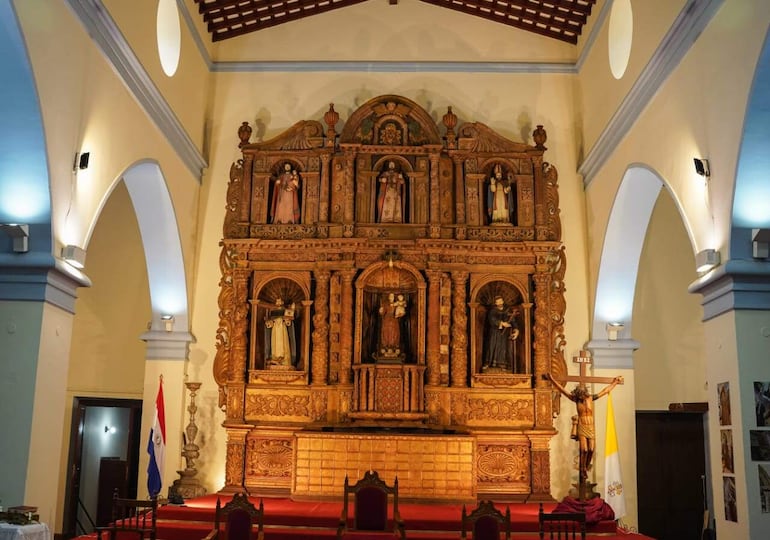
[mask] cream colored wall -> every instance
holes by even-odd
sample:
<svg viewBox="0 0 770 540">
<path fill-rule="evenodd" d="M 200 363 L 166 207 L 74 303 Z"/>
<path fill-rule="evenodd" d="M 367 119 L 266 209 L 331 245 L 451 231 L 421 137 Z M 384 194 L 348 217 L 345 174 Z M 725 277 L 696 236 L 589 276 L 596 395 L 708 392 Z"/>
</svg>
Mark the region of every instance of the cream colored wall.
<svg viewBox="0 0 770 540">
<path fill-rule="evenodd" d="M 414 0 L 400 0 L 396 6 L 383 1 L 362 3 L 318 15 L 223 41 L 217 47 L 215 60 L 222 62 L 255 61 L 421 61 L 486 62 L 575 62 L 577 49 L 571 44 L 504 25 L 495 23 Z"/>
<path fill-rule="evenodd" d="M 729 312 L 704 323 L 705 351 L 709 378 L 708 401 L 710 410 L 708 428 L 712 435 L 709 439 L 709 452 L 712 457 L 710 472 L 712 480 L 712 493 L 714 505 L 714 515 L 717 525 L 717 536 L 723 538 L 762 538 L 766 536 L 755 536 L 749 533 L 748 512 L 748 501 L 740 496 L 737 501 L 738 523 L 725 521 L 723 478 L 721 459 L 720 429 L 719 418 L 718 384 L 728 383 L 730 387 L 733 449 L 736 485 L 737 493 L 746 493 L 746 467 L 749 462 L 745 456 L 750 447 L 742 441 L 748 440 L 748 431 L 742 427 L 742 418 L 753 419 L 753 403 L 744 414 L 744 400 L 739 397 L 741 374 L 739 370 L 738 336 L 736 332 L 737 312 Z M 759 505 L 759 492 L 757 488 L 753 504 Z M 753 389 L 746 394 L 746 399 L 753 399 Z"/>
<path fill-rule="evenodd" d="M 40 98 L 48 152 L 52 200 L 52 219 L 56 255 L 62 244 L 73 243 L 88 249 L 86 272 L 94 281 L 94 288 L 108 293 L 89 304 L 78 301 L 77 329 L 73 332 L 73 352 L 68 347 L 56 350 L 60 358 L 69 358 L 76 384 L 67 386 L 68 376 L 57 377 L 45 391 L 46 411 L 56 411 L 56 427 L 64 426 L 65 436 L 50 437 L 35 458 L 49 465 L 40 469 L 48 475 L 29 474 L 27 488 L 34 493 L 57 493 L 57 510 L 45 510 L 53 531 L 60 532 L 66 473 L 68 427 L 71 421 L 71 400 L 74 395 L 136 398 L 157 389 L 144 390 L 144 346 L 139 338 L 150 318 L 146 276 L 135 223 L 130 241 L 115 241 L 127 221 L 113 222 L 107 232 L 116 236 L 104 242 L 98 238 L 102 231 L 94 232 L 94 246 L 88 244 L 103 206 L 119 177 L 129 166 L 146 159 L 158 161 L 172 196 L 188 278 L 191 283 L 196 246 L 199 183 L 154 124 L 148 118 L 64 2 L 32 1 L 14 2 L 26 42 Z M 203 137 L 205 81 L 196 85 L 200 71 L 179 69 L 183 86 L 167 91 L 175 93 L 180 117 L 200 143 Z M 72 170 L 76 151 L 91 151 L 90 168 L 75 175 Z M 179 403 L 170 406 L 181 423 L 182 393 L 178 390 Z M 48 416 L 37 410 L 34 424 L 48 421 Z M 173 475 L 174 459 L 179 460 L 178 444 L 169 465 Z M 123 197 L 126 213 L 130 216 L 133 207 Z M 134 256 L 118 264 L 124 254 Z M 44 334 L 44 338 L 58 344 L 55 338 Z M 57 367 L 67 369 L 66 361 Z M 59 479 L 53 486 L 51 478 Z"/>
<path fill-rule="evenodd" d="M 626 71 L 622 79 L 615 79 L 610 70 L 608 53 L 609 13 L 581 69 L 579 81 L 580 108 L 583 112 L 580 151 L 583 156 L 591 149 L 647 63 L 684 4 L 686 0 L 632 0 L 633 26 L 632 47 Z"/>
<path fill-rule="evenodd" d="M 216 99 L 213 109 L 211 167 L 205 180 L 199 272 L 194 291 L 197 305 L 193 320 L 193 332 L 199 339 L 190 352 L 190 376 L 205 381 L 201 393 L 201 415 L 199 424 L 209 441 L 202 449 L 201 475 L 209 489 L 220 489 L 224 475 L 225 449 L 224 431 L 221 427 L 223 416 L 216 408 L 216 388 L 212 378 L 212 364 L 215 353 L 214 338 L 218 324 L 217 305 L 221 227 L 224 213 L 226 183 L 231 162 L 239 157 L 236 131 L 242 121 L 249 121 L 262 138 L 269 139 L 302 119 L 320 119 L 332 101 L 344 121 L 355 108 L 374 96 L 393 93 L 412 99 L 427 109 L 434 118 L 441 118 L 449 104 L 462 121 L 481 120 L 511 139 L 531 143 L 530 134 L 535 124 L 543 124 L 548 132 L 546 159 L 559 169 L 564 241 L 567 247 L 567 355 L 571 358 L 587 339 L 587 299 L 583 271 L 585 267 L 582 191 L 575 172 L 573 123 L 565 120 L 573 117 L 572 77 L 565 75 L 420 74 L 302 73 L 222 74 L 217 76 Z"/>
<path fill-rule="evenodd" d="M 687 269 L 694 268 L 694 253 L 702 249 L 715 247 L 726 259 L 734 177 L 747 97 L 756 63 L 770 20 L 770 4 L 758 1 L 727 0 L 672 74 L 662 85 L 627 135 L 622 139 L 586 189 L 586 206 L 588 229 L 587 250 L 590 297 L 594 299 L 599 263 L 606 226 L 618 186 L 627 168 L 635 164 L 646 164 L 666 183 L 675 202 L 688 238 L 689 254 L 677 253 L 681 265 L 689 255 Z M 705 375 L 711 409 L 715 411 L 714 387 L 721 380 L 713 369 L 718 364 L 731 363 L 732 353 L 717 361 L 714 339 L 726 347 L 735 333 L 727 327 L 715 329 L 712 320 L 703 327 L 704 344 L 699 349 L 693 340 L 680 342 L 678 349 L 667 350 L 667 357 L 681 365 L 663 367 L 663 372 L 676 371 L 678 377 L 688 377 L 681 387 L 673 385 L 660 392 L 651 391 L 647 367 L 641 367 L 645 344 L 652 343 L 655 324 L 647 319 L 658 313 L 634 313 L 633 338 L 642 341 L 642 349 L 633 355 L 638 377 L 636 388 L 640 393 L 637 403 L 640 407 L 655 406 L 683 400 L 683 396 L 700 399 L 704 393 L 703 379 Z M 580 74 L 583 93 L 604 93 L 606 81 L 585 71 Z M 694 173 L 692 157 L 707 157 L 712 167 L 712 175 L 709 183 Z M 710 429 L 711 460 L 712 468 L 719 463 L 718 430 Z M 602 115 L 603 105 L 586 102 L 583 116 Z M 658 269 L 640 276 L 639 286 L 647 288 L 647 279 L 655 279 Z M 677 307 L 689 311 L 691 317 L 695 316 L 692 302 L 688 301 Z M 716 514 L 724 519 L 721 501 L 715 497 Z M 699 373 L 701 361 L 696 356 L 700 354 L 706 357 L 705 370 Z M 621 455 L 629 442 L 619 434 Z M 677 347 L 676 338 L 667 332 L 670 347 Z M 686 274 L 678 277 L 680 287 L 686 287 Z M 632 416 L 624 419 L 617 413 L 617 422 L 632 421 Z M 714 486 L 721 485 L 721 476 L 714 475 Z M 680 251 L 687 249 L 684 240 L 680 238 Z M 689 321 L 686 328 L 693 328 L 697 321 Z M 659 378 L 652 388 L 661 388 Z M 737 533 L 728 537 L 749 537 Z M 657 228 L 655 216 L 651 227 Z"/>
<path fill-rule="evenodd" d="M 590 274 L 596 276 L 602 247 L 604 232 L 615 193 L 627 167 L 632 164 L 646 164 L 667 183 L 678 205 L 693 246 L 693 252 L 710 247 L 720 250 L 726 259 L 734 177 L 748 92 L 756 63 L 770 19 L 770 3 L 755 1 L 727 0 L 675 71 L 661 87 L 628 134 L 618 145 L 586 190 L 589 231 L 588 241 Z M 713 169 L 709 184 L 694 173 L 692 157 L 707 157 Z M 590 87 L 596 92 L 601 91 L 600 81 Z M 595 290 L 595 279 L 591 279 L 591 287 Z M 584 115 L 594 114 L 590 109 Z"/>
<path fill-rule="evenodd" d="M 138 338 L 147 328 L 151 315 L 147 270 L 138 226 L 125 184 L 121 181 L 113 191 L 102 211 L 89 247 L 85 270 L 93 282 L 93 287 L 80 289 L 75 307 L 77 315 L 73 327 L 72 360 L 67 379 L 68 393 L 84 396 L 98 394 L 104 397 L 119 396 L 137 399 L 142 397 L 145 357 L 145 344 Z"/>
<path fill-rule="evenodd" d="M 205 108 L 211 79 L 205 59 L 201 55 L 180 12 L 181 46 L 179 65 L 176 73 L 171 77 L 166 76 L 161 66 L 158 53 L 156 25 L 158 0 L 136 0 L 143 5 L 138 9 L 135 1 L 115 0 L 102 0 L 108 11 L 152 80 L 171 107 L 187 133 L 200 151 L 204 154 L 205 122 Z M 192 16 L 200 18 L 196 8 Z"/>
<path fill-rule="evenodd" d="M 686 288 L 697 278 L 690 244 L 679 213 L 671 196 L 663 188 L 653 211 L 639 263 L 639 272 L 635 291 L 633 321 L 633 336 L 642 345 L 633 355 L 636 384 L 636 410 L 668 410 L 670 403 L 707 402 L 707 378 L 705 364 L 703 326 L 701 322 L 703 314 L 699 296 L 688 293 Z"/>
<path fill-rule="evenodd" d="M 86 247 L 91 229 L 112 186 L 126 169 L 140 160 L 153 159 L 159 163 L 168 183 L 177 216 L 183 252 L 186 260 L 191 260 L 195 253 L 198 182 L 134 99 L 63 3 L 34 0 L 15 2 L 27 45 L 40 97 L 48 151 L 52 196 L 52 216 L 54 236 L 59 245 L 71 243 Z M 91 151 L 90 167 L 74 176 L 72 169 L 75 153 L 82 150 Z M 50 34 L 55 29 L 58 45 L 52 48 Z M 201 106 L 197 114 L 204 114 Z"/>
<path fill-rule="evenodd" d="M 41 520 L 49 524 L 59 524 L 63 501 L 59 494 L 64 491 L 52 489 L 52 479 L 60 477 L 59 461 L 50 450 L 54 448 L 67 448 L 69 420 L 62 421 L 62 409 L 67 407 L 51 405 L 66 403 L 66 390 L 61 383 L 67 376 L 67 353 L 71 343 L 73 318 L 72 314 L 50 304 L 44 304 L 40 340 L 40 351 L 35 389 L 35 400 L 26 484 L 25 501 L 33 502 L 38 506 Z"/>
</svg>

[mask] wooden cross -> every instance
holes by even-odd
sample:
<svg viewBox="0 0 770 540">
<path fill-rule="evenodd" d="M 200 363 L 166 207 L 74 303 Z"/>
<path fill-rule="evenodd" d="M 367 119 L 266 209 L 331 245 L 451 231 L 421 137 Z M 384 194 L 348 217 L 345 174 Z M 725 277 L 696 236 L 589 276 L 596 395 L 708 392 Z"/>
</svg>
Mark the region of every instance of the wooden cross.
<svg viewBox="0 0 770 540">
<path fill-rule="evenodd" d="M 569 382 L 586 383 L 598 383 L 609 384 L 614 381 L 614 377 L 601 377 L 591 376 L 587 374 L 587 367 L 592 364 L 592 358 L 589 351 L 585 350 L 580 350 L 577 356 L 573 356 L 573 362 L 579 364 L 580 374 L 578 375 L 569 375 L 565 377 L 565 381 Z"/>
<path fill-rule="evenodd" d="M 614 382 L 617 378 L 588 376 L 587 371 L 587 367 L 593 362 L 589 351 L 585 350 L 581 350 L 577 356 L 573 357 L 573 362 L 579 364 L 580 371 L 579 375 L 567 375 L 564 380 L 568 382 L 585 383 L 597 383 L 610 384 Z M 583 450 L 581 446 L 580 453 L 579 480 L 577 485 L 579 496 L 579 500 L 584 501 L 599 495 L 592 490 L 596 484 L 592 483 L 587 480 L 587 473 L 585 468 L 591 460 L 590 455 L 594 454 L 592 448 L 589 457 L 585 458 L 586 463 L 584 464 Z M 581 408 L 578 404 L 578 414 Z M 600 397 L 601 393 L 594 396 Z M 593 415 L 593 409 L 590 414 Z"/>
</svg>

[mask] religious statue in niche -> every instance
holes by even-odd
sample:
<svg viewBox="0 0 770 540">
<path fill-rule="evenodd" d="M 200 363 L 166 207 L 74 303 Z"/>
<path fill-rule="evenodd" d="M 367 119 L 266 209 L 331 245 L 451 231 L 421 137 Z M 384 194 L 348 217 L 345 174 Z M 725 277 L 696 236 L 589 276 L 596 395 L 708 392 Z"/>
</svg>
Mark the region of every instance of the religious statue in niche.
<svg viewBox="0 0 770 540">
<path fill-rule="evenodd" d="M 489 180 L 487 191 L 487 211 L 490 224 L 495 225 L 506 224 L 510 225 L 515 223 L 515 210 L 516 188 L 511 172 L 504 179 L 502 165 L 496 164 Z"/>
<path fill-rule="evenodd" d="M 271 223 L 280 224 L 292 224 L 300 222 L 300 200 L 299 196 L 300 184 L 299 174 L 291 166 L 288 162 L 283 165 L 283 172 L 274 180 L 273 191 L 270 210 Z"/>
<path fill-rule="evenodd" d="M 392 292 L 380 295 L 380 301 L 375 320 L 377 325 L 376 340 L 376 348 L 373 354 L 375 361 L 382 362 L 405 362 L 409 347 L 410 339 L 410 319 L 408 315 L 408 295 L 402 292 Z"/>
<path fill-rule="evenodd" d="M 520 333 L 517 318 L 519 314 L 519 309 L 515 307 L 506 307 L 504 299 L 500 296 L 495 296 L 493 305 L 489 306 L 486 316 L 484 330 L 484 345 L 482 367 L 483 372 L 525 373 L 524 359 L 520 359 L 517 349 L 517 342 Z"/>
<path fill-rule="evenodd" d="M 264 324 L 265 337 L 264 341 L 265 357 L 268 368 L 292 368 L 296 366 L 297 360 L 297 345 L 295 331 L 296 326 L 295 319 L 296 310 L 294 302 L 286 307 L 282 298 L 276 298 L 274 306 L 267 307 Z"/>
<path fill-rule="evenodd" d="M 386 170 L 378 177 L 378 183 L 379 187 L 377 201 L 377 221 L 380 223 L 405 223 L 405 213 L 406 207 L 405 202 L 405 179 L 403 174 L 396 169 L 396 164 L 392 161 L 388 161 Z"/>
</svg>

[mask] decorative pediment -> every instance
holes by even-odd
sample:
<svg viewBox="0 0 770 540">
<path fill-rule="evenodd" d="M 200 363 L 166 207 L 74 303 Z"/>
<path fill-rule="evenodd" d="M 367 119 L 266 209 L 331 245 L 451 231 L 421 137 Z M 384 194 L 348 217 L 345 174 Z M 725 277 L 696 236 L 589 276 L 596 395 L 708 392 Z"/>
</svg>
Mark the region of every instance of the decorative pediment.
<svg viewBox="0 0 770 540">
<path fill-rule="evenodd" d="M 393 95 L 385 95 L 373 99 L 364 104 L 352 114 L 340 136 L 340 143 L 370 145 L 397 146 L 415 146 L 441 144 L 441 138 L 435 123 L 429 114 L 416 103 L 404 97 Z"/>
<path fill-rule="evenodd" d="M 458 147 L 460 150 L 477 153 L 525 153 L 532 150 L 532 147 L 525 144 L 512 141 L 503 137 L 484 124 L 479 122 L 463 124 L 458 131 Z"/>
<path fill-rule="evenodd" d="M 242 140 L 241 148 L 245 151 L 269 150 L 306 150 L 322 146 L 323 140 L 324 128 L 320 122 L 311 120 L 304 120 L 296 123 L 290 128 L 276 137 L 267 141 L 258 143 L 248 143 L 248 137 L 251 133 L 251 129 L 248 129 L 245 142 L 239 131 Z"/>
</svg>

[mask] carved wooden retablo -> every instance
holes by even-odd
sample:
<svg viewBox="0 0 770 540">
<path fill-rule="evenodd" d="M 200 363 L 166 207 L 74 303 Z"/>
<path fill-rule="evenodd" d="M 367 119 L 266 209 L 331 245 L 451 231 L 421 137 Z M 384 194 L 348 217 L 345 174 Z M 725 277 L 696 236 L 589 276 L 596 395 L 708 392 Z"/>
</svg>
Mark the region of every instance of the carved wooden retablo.
<svg viewBox="0 0 770 540">
<path fill-rule="evenodd" d="M 549 499 L 550 484 L 548 443 L 553 434 L 554 393 L 542 374 L 567 375 L 563 352 L 565 254 L 562 246 L 556 168 L 544 161 L 546 134 L 540 125 L 533 133 L 534 146 L 508 140 L 481 123 L 464 123 L 455 131 L 457 116 L 449 109 L 438 126 L 418 104 L 397 95 L 374 98 L 351 114 L 338 134 L 339 115 L 331 105 L 322 123 L 302 120 L 273 140 L 251 143 L 251 129 L 245 121 L 238 131 L 242 158 L 231 167 L 221 253 L 220 316 L 214 369 L 227 431 L 226 491 L 272 492 L 297 496 L 340 496 L 345 475 L 356 478 L 373 468 L 390 483 L 397 475 L 404 497 L 438 499 L 483 496 Z"/>
</svg>

